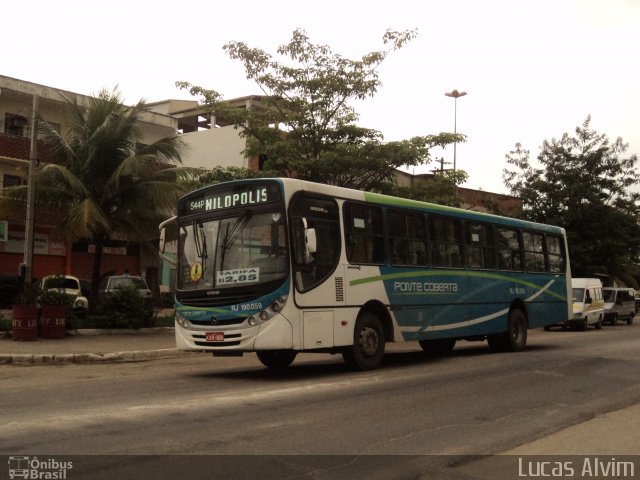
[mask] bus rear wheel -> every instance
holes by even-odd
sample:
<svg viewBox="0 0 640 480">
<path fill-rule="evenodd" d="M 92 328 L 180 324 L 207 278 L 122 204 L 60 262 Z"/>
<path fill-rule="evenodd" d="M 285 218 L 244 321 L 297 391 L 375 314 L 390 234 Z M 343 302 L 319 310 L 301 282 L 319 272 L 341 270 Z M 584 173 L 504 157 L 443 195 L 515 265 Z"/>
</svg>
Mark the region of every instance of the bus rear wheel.
<svg viewBox="0 0 640 480">
<path fill-rule="evenodd" d="M 349 367 L 358 370 L 369 370 L 377 368 L 380 364 L 384 355 L 385 343 L 384 331 L 380 320 L 375 314 L 368 312 L 363 312 L 357 317 L 354 333 L 354 338 L 353 345 L 342 351 L 343 358 Z"/>
<path fill-rule="evenodd" d="M 522 351 L 526 347 L 527 337 L 527 323 L 526 318 L 522 310 L 516 308 L 510 312 L 507 324 L 507 331 L 498 335 L 488 337 L 488 341 L 490 348 L 496 351 L 513 352 Z"/>
<path fill-rule="evenodd" d="M 266 351 L 256 351 L 257 355 L 262 364 L 269 368 L 278 369 L 283 369 L 289 366 L 294 360 L 297 354 L 297 352 L 293 350 L 270 350 Z"/>
<path fill-rule="evenodd" d="M 446 339 L 442 339 L 420 340 L 419 343 L 424 352 L 428 355 L 432 357 L 441 356 L 447 355 L 451 353 L 456 343 L 456 339 L 452 338 L 448 338 Z"/>
</svg>

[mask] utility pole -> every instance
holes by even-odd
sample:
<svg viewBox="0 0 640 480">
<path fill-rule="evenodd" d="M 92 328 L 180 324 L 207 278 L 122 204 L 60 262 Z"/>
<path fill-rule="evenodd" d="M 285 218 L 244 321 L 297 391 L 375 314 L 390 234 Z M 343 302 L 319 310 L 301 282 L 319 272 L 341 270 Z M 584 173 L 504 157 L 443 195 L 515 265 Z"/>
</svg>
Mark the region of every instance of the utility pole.
<svg viewBox="0 0 640 480">
<path fill-rule="evenodd" d="M 35 221 L 35 173 L 38 154 L 37 145 L 39 96 L 34 94 L 33 99 L 33 106 L 31 126 L 31 139 L 29 165 L 27 187 L 27 206 L 25 232 L 23 264 L 21 266 L 24 272 L 24 281 L 26 285 L 30 284 L 33 274 L 34 225 Z"/>
</svg>

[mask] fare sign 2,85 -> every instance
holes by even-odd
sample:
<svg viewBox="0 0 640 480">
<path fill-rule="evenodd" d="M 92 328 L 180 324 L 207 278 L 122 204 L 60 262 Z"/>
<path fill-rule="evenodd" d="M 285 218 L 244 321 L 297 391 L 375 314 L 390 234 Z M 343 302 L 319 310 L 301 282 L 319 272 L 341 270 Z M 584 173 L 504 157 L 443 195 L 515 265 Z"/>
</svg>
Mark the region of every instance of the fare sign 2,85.
<svg viewBox="0 0 640 480">
<path fill-rule="evenodd" d="M 240 269 L 217 271 L 217 286 L 258 282 L 259 280 L 260 268 L 246 268 L 244 269 Z"/>
</svg>

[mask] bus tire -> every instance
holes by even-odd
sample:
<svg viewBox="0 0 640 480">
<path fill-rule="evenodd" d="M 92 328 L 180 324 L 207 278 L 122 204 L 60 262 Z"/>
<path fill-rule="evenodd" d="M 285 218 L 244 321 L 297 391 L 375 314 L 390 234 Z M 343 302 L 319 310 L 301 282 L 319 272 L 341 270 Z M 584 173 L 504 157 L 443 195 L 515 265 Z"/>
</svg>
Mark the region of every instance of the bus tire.
<svg viewBox="0 0 640 480">
<path fill-rule="evenodd" d="M 419 343 L 424 352 L 429 356 L 434 357 L 447 355 L 451 353 L 454 347 L 456 342 L 456 338 L 448 338 L 444 339 L 440 339 L 420 340 Z"/>
<path fill-rule="evenodd" d="M 294 360 L 297 354 L 297 352 L 293 350 L 267 350 L 263 351 L 256 351 L 257 355 L 262 364 L 269 368 L 276 369 L 283 369 L 289 366 Z"/>
<path fill-rule="evenodd" d="M 603 323 L 602 316 L 600 316 L 597 323 L 595 325 L 595 329 L 598 330 L 602 329 Z"/>
<path fill-rule="evenodd" d="M 343 359 L 350 368 L 363 371 L 377 368 L 380 364 L 384 355 L 385 343 L 384 331 L 380 319 L 374 314 L 370 312 L 363 312 L 357 317 L 354 333 L 353 345 L 342 351 Z"/>
<path fill-rule="evenodd" d="M 490 347 L 493 351 L 508 352 L 515 352 L 522 351 L 526 347 L 527 335 L 527 323 L 526 318 L 522 310 L 515 308 L 510 312 L 507 324 L 507 331 L 501 334 L 489 336 L 487 339 Z"/>
<path fill-rule="evenodd" d="M 634 315 L 633 313 L 628 317 L 627 322 L 628 325 L 632 325 L 634 321 Z"/>
</svg>

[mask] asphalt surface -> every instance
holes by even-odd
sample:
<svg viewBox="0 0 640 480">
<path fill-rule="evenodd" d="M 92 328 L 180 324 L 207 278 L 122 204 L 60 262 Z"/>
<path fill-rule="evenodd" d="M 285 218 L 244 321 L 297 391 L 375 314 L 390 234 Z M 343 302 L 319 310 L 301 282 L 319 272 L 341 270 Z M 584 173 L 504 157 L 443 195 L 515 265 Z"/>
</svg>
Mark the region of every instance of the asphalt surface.
<svg viewBox="0 0 640 480">
<path fill-rule="evenodd" d="M 0 364 L 6 367 L 59 365 L 69 363 L 84 364 L 118 362 L 136 362 L 192 355 L 192 352 L 183 352 L 175 349 L 174 328 L 155 328 L 136 331 L 122 330 L 81 330 L 68 333 L 64 339 L 39 339 L 31 341 L 15 341 L 9 336 L 0 336 Z M 560 453 L 564 455 L 640 455 L 640 404 L 620 410 L 604 413 L 587 421 L 559 431 L 553 434 L 504 453 L 516 455 L 552 455 Z"/>
</svg>

